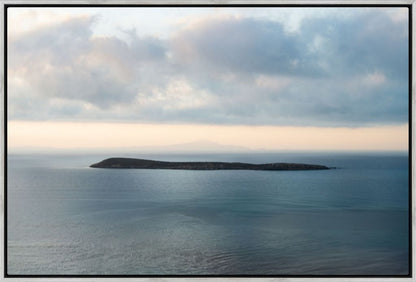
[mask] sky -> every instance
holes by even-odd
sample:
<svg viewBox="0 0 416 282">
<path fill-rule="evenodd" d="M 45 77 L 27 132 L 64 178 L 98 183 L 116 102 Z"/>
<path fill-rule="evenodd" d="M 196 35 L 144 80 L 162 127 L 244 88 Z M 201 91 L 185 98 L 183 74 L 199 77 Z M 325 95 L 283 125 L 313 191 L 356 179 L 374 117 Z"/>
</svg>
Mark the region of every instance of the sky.
<svg viewBox="0 0 416 282">
<path fill-rule="evenodd" d="M 167 145 L 204 140 L 254 149 L 273 150 L 408 150 L 408 8 L 163 8 L 8 8 L 8 148 L 114 148 Z"/>
</svg>

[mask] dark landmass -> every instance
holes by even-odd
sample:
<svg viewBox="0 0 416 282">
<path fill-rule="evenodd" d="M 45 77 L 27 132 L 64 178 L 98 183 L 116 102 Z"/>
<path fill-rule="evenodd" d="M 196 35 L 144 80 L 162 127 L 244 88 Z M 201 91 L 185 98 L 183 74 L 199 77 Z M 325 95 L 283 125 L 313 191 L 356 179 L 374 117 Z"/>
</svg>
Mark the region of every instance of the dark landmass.
<svg viewBox="0 0 416 282">
<path fill-rule="evenodd" d="M 277 163 L 255 164 L 236 162 L 170 162 L 140 159 L 126 158 L 110 158 L 89 166 L 93 168 L 103 168 L 126 169 L 170 169 L 193 170 L 322 170 L 328 169 L 330 168 L 322 165 L 290 163 Z"/>
</svg>

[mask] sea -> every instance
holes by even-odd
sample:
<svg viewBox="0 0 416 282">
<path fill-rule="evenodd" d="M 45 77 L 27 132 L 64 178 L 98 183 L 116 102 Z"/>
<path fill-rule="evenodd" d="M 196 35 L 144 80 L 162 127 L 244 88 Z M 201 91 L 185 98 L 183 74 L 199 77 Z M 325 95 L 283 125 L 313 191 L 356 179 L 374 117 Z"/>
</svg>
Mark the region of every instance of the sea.
<svg viewBox="0 0 416 282">
<path fill-rule="evenodd" d="M 409 275 L 409 158 L 407 153 L 388 152 L 372 153 L 355 152 L 281 153 L 214 153 L 204 154 L 190 153 L 130 154 L 124 153 L 116 156 L 169 161 L 226 161 L 255 163 L 284 162 L 319 164 L 334 168 L 329 170 L 301 171 L 270 171 L 224 170 L 208 171 L 141 169 L 99 169 L 88 166 L 114 155 L 101 153 L 79 154 L 8 154 L 7 159 L 7 245 L 6 270 L 9 275 L 149 275 L 256 276 L 270 275 L 343 276 Z"/>
</svg>

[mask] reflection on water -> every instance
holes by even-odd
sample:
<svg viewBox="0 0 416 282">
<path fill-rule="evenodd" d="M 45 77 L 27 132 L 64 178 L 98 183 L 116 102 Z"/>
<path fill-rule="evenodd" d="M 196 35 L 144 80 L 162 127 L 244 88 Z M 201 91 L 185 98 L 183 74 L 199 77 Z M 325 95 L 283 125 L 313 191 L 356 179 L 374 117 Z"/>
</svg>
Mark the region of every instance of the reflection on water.
<svg viewBox="0 0 416 282">
<path fill-rule="evenodd" d="M 9 156 L 8 189 L 8 274 L 174 274 L 178 275 L 243 274 L 260 275 L 264 274 L 387 275 L 407 274 L 408 270 L 408 179 L 407 156 L 349 156 L 341 155 L 319 156 L 309 155 L 302 161 L 298 155 L 260 155 L 209 156 L 214 160 L 257 162 L 288 161 L 307 162 L 339 167 L 339 169 L 324 171 L 208 171 L 91 169 L 86 166 L 101 159 L 95 156 L 49 157 Z M 187 156 L 171 156 L 158 159 L 182 160 Z M 206 160 L 207 156 L 192 156 L 193 160 Z"/>
</svg>

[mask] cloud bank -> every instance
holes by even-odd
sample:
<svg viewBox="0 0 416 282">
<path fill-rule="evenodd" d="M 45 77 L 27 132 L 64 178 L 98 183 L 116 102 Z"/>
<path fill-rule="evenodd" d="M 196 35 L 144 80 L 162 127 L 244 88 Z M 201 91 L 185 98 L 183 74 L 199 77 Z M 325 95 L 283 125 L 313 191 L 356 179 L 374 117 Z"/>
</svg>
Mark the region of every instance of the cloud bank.
<svg viewBox="0 0 416 282">
<path fill-rule="evenodd" d="M 10 120 L 54 120 L 127 121 L 161 123 L 187 123 L 251 125 L 328 126 L 364 126 L 407 123 L 408 114 L 408 20 L 388 10 L 375 8 L 359 10 L 348 17 L 337 17 L 342 9 L 327 17 L 309 17 L 302 20 L 296 30 L 288 32 L 283 23 L 266 18 L 239 17 L 228 15 L 214 15 L 192 20 L 176 29 L 169 38 L 160 39 L 156 36 L 139 37 L 134 30 L 125 31 L 128 42 L 115 37 L 98 37 L 93 34 L 94 23 L 99 19 L 93 16 L 74 17 L 19 34 L 8 33 L 8 107 Z"/>
</svg>

